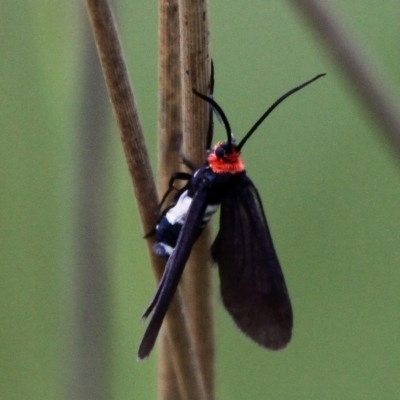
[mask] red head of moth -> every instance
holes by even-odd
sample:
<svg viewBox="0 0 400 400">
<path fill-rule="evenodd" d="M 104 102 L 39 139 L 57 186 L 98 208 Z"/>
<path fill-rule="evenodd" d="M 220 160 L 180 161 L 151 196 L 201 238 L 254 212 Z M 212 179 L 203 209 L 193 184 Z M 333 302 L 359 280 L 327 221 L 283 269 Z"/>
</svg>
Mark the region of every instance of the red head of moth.
<svg viewBox="0 0 400 400">
<path fill-rule="evenodd" d="M 240 157 L 240 152 L 235 145 L 231 143 L 230 145 L 226 142 L 218 142 L 213 149 L 209 154 L 207 158 L 208 163 L 212 171 L 217 174 L 224 173 L 234 174 L 237 173 L 245 171 L 244 163 Z"/>
</svg>

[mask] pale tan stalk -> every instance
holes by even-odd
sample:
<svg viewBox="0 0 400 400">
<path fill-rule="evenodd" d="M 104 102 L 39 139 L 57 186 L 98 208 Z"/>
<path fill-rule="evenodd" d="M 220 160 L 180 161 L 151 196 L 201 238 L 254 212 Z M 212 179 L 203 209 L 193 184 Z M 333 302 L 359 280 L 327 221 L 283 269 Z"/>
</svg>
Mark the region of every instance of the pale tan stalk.
<svg viewBox="0 0 400 400">
<path fill-rule="evenodd" d="M 156 211 L 158 204 L 157 194 L 147 152 L 131 86 L 109 2 L 105 0 L 85 0 L 98 52 L 117 123 L 138 205 L 144 232 L 148 232 L 153 228 L 156 221 Z M 204 390 L 202 381 L 199 376 L 196 357 L 192 356 L 191 348 L 186 326 L 179 300 L 180 296 L 175 296 L 164 323 L 171 347 L 171 357 L 176 373 L 179 390 L 184 399 L 204 399 Z M 151 252 L 151 247 L 153 239 L 147 240 L 151 260 L 156 278 L 160 279 L 165 264 Z"/>
<path fill-rule="evenodd" d="M 182 85 L 183 107 L 183 154 L 197 167 L 203 164 L 205 160 L 206 139 L 208 127 L 208 105 L 192 93 L 193 88 L 205 94 L 210 92 L 209 84 L 211 61 L 209 50 L 209 31 L 207 2 L 202 0 L 180 0 L 180 18 L 181 40 L 182 72 L 183 80 Z M 209 252 L 210 246 L 210 231 L 208 227 L 203 233 L 193 248 L 191 256 L 186 266 L 183 281 L 184 303 L 191 337 L 193 340 L 196 353 L 199 359 L 201 371 L 205 382 L 207 399 L 213 399 L 214 395 L 214 331 L 212 301 L 211 269 Z"/>
<path fill-rule="evenodd" d="M 395 150 L 395 155 L 399 160 L 400 152 L 400 109 L 394 104 L 398 104 L 391 95 L 389 85 L 385 83 L 380 71 L 365 55 L 366 53 L 351 35 L 338 14 L 331 9 L 328 2 L 317 0 L 291 0 L 308 21 L 310 26 L 314 28 L 317 38 L 321 40 L 330 54 L 346 75 L 350 86 L 358 96 L 360 101 L 365 107 L 368 115 L 372 117 L 380 126 L 380 131 L 389 142 L 391 150 Z"/>
</svg>

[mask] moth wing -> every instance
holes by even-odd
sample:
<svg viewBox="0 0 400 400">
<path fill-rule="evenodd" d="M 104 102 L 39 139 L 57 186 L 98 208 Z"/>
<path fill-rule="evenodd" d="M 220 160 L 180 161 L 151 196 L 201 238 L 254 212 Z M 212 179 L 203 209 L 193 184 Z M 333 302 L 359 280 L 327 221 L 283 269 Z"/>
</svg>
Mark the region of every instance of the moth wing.
<svg viewBox="0 0 400 400">
<path fill-rule="evenodd" d="M 253 183 L 247 176 L 243 174 L 243 178 L 236 183 L 225 197 L 221 205 L 220 222 L 220 229 L 211 250 L 213 258 L 219 267 L 221 297 L 224 305 L 238 327 L 248 336 L 260 345 L 272 350 L 277 350 L 286 346 L 291 337 L 293 322 L 293 317 L 291 305 L 282 270 L 272 240 L 259 194 Z"/>
<path fill-rule="evenodd" d="M 164 318 L 173 297 L 175 293 L 184 268 L 193 246 L 199 235 L 201 222 L 207 205 L 206 201 L 209 189 L 209 185 L 207 181 L 203 181 L 198 187 L 189 208 L 188 213 L 179 235 L 175 249 L 169 258 L 155 296 L 143 315 L 144 319 L 154 310 L 154 312 L 146 329 L 138 351 L 138 358 L 143 359 L 147 357 L 153 348 Z"/>
</svg>

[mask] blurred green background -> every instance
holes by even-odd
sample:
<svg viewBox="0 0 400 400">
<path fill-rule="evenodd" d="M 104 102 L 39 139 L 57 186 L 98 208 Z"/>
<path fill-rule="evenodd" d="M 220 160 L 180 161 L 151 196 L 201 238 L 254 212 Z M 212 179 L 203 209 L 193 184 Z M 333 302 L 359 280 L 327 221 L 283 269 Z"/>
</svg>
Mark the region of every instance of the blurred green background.
<svg viewBox="0 0 400 400">
<path fill-rule="evenodd" d="M 375 125 L 353 92 L 341 69 L 331 60 L 313 32 L 288 2 L 252 0 L 245 2 L 219 1 L 210 3 L 212 55 L 216 66 L 216 100 L 223 106 L 239 139 L 280 94 L 323 71 L 327 76 L 282 104 L 244 148 L 244 161 L 261 194 L 289 288 L 295 315 L 294 337 L 287 349 L 277 353 L 265 352 L 240 335 L 219 302 L 217 278 L 215 284 L 217 354 L 216 399 L 398 399 L 400 395 L 400 206 L 400 169 Z M 104 290 L 107 302 L 107 391 L 103 397 L 119 400 L 155 398 L 156 353 L 143 363 L 136 362 L 136 351 L 145 326 L 138 321 L 155 288 L 122 150 L 108 101 L 101 104 L 106 135 L 82 145 L 82 118 L 93 110 L 92 101 L 85 101 L 83 88 L 97 63 L 88 63 L 91 43 L 85 9 L 80 2 L 0 0 L 0 136 L 1 212 L 0 267 L 0 399 L 62 399 L 71 383 L 73 314 L 80 225 L 85 216 L 80 205 L 83 175 L 89 187 L 101 172 L 93 197 L 101 203 L 92 217 L 100 239 L 84 246 L 99 253 L 110 283 Z M 119 0 L 113 4 L 154 168 L 156 164 L 157 97 L 157 2 Z M 399 33 L 400 8 L 397 1 L 331 1 L 341 18 L 381 72 L 398 100 L 400 94 Z M 89 152 L 99 151 L 93 178 L 83 167 Z M 92 89 L 105 92 L 102 82 Z M 223 138 L 223 128 L 217 128 L 216 136 Z"/>
</svg>

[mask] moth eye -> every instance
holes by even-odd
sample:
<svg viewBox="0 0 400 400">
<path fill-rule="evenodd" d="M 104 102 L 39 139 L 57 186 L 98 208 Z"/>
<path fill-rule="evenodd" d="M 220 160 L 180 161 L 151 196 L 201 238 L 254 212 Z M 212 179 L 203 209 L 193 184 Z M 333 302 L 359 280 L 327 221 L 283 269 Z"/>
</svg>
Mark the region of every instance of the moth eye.
<svg viewBox="0 0 400 400">
<path fill-rule="evenodd" d="M 225 150 L 221 147 L 217 147 L 215 151 L 215 156 L 216 154 L 217 158 L 223 158 L 225 155 Z"/>
</svg>

